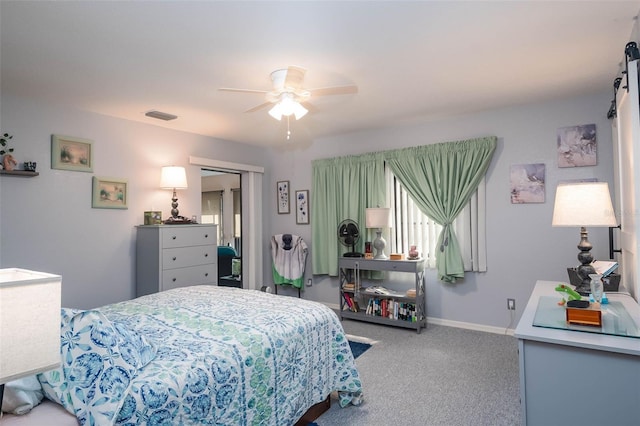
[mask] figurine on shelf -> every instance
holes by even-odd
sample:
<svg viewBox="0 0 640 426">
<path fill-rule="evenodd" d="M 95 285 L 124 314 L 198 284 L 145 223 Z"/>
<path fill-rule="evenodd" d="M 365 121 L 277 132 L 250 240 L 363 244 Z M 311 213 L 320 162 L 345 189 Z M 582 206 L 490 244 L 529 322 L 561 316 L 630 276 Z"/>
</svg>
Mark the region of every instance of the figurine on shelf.
<svg viewBox="0 0 640 426">
<path fill-rule="evenodd" d="M 0 136 L 0 153 L 3 157 L 2 163 L 4 170 L 11 171 L 16 167 L 17 163 L 11 154 L 15 149 L 8 147 L 8 145 L 13 136 L 7 133 L 5 133 Z"/>
<path fill-rule="evenodd" d="M 3 166 L 4 170 L 8 171 L 12 171 L 17 165 L 17 163 L 13 156 L 10 154 L 5 154 L 3 157 Z"/>
</svg>

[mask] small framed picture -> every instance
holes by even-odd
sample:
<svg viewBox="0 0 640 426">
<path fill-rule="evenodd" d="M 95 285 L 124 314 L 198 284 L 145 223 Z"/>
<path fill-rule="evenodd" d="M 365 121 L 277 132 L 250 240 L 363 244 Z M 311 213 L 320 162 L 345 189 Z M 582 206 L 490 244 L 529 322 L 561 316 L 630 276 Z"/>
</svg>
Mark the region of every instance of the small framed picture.
<svg viewBox="0 0 640 426">
<path fill-rule="evenodd" d="M 92 208 L 128 209 L 128 181 L 125 179 L 98 177 L 94 176 L 93 179 L 92 204 Z"/>
<path fill-rule="evenodd" d="M 155 225 L 162 224 L 162 216 L 160 211 L 145 211 L 144 214 L 144 225 Z"/>
<path fill-rule="evenodd" d="M 296 224 L 309 224 L 309 190 L 298 190 L 295 192 L 296 200 Z"/>
<path fill-rule="evenodd" d="M 576 167 L 593 166 L 597 165 L 597 149 L 596 124 L 587 124 L 585 125 L 579 125 L 560 128 L 557 131 L 557 153 L 558 167 L 562 168 L 571 167 Z"/>
<path fill-rule="evenodd" d="M 290 213 L 289 200 L 289 181 L 277 181 L 277 196 L 278 210 L 278 214 L 286 214 Z"/>
<path fill-rule="evenodd" d="M 53 134 L 51 144 L 51 168 L 55 169 L 88 172 L 93 172 L 93 143 L 91 140 Z"/>
<path fill-rule="evenodd" d="M 545 172 L 546 166 L 542 163 L 534 163 L 532 164 L 518 164 L 510 166 L 510 195 L 512 204 L 545 203 Z"/>
</svg>

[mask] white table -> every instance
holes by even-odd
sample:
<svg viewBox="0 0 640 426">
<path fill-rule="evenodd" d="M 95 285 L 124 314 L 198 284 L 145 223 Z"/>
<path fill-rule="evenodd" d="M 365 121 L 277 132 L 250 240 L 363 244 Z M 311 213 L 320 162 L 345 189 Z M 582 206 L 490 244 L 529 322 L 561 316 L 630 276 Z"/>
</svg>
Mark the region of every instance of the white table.
<svg viewBox="0 0 640 426">
<path fill-rule="evenodd" d="M 539 299 L 544 296 L 555 296 L 561 301 L 561 295 L 554 291 L 559 282 L 538 281 L 515 331 L 515 335 L 519 340 L 520 386 L 522 414 L 522 424 L 531 426 L 574 425 L 640 425 L 640 338 L 616 336 L 533 326 Z M 636 325 L 640 327 L 640 307 L 631 296 L 620 294 L 607 294 L 610 301 L 622 303 Z"/>
</svg>

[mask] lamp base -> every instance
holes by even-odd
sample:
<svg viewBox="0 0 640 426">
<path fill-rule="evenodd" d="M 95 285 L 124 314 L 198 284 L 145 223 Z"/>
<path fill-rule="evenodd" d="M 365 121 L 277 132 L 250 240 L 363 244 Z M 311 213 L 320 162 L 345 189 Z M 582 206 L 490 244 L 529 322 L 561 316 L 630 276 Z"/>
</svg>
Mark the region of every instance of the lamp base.
<svg viewBox="0 0 640 426">
<path fill-rule="evenodd" d="M 386 245 L 386 241 L 382 238 L 382 230 L 380 229 L 376 231 L 377 237 L 374 241 L 373 244 L 374 249 L 375 247 L 376 253 L 374 257 L 374 260 L 386 260 L 389 258 L 384 254 L 384 249 Z"/>
<path fill-rule="evenodd" d="M 170 225 L 183 224 L 189 224 L 193 223 L 190 219 L 183 216 L 177 216 L 175 217 L 171 217 L 167 219 L 162 223 Z"/>
</svg>

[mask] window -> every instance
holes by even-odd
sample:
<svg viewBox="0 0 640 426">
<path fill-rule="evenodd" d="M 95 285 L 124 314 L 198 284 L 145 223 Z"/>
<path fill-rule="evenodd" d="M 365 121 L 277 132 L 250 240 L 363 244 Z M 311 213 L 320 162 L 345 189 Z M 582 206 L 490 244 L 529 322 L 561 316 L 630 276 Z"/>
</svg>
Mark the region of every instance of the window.
<svg viewBox="0 0 640 426">
<path fill-rule="evenodd" d="M 424 214 L 402 187 L 397 179 L 389 169 L 385 167 L 385 175 L 387 186 L 387 193 L 388 205 L 391 209 L 393 225 L 390 231 L 390 252 L 408 254 L 411 245 L 415 245 L 421 256 L 427 259 L 427 268 L 435 268 L 436 264 L 435 254 L 437 249 L 436 244 L 442 227 Z M 484 206 L 484 194 L 485 182 L 483 178 L 476 192 L 467 205 L 454 222 L 454 229 L 460 245 L 465 271 L 486 271 L 484 208 L 481 213 L 477 205 Z M 481 196 L 482 202 L 477 202 Z"/>
<path fill-rule="evenodd" d="M 214 224 L 218 225 L 218 233 L 217 240 L 219 245 L 222 240 L 224 233 L 222 218 L 222 191 L 208 191 L 206 192 L 202 192 L 201 207 L 202 205 L 201 223 L 206 224 Z"/>
</svg>

